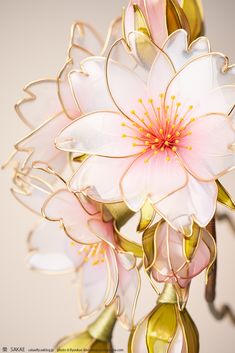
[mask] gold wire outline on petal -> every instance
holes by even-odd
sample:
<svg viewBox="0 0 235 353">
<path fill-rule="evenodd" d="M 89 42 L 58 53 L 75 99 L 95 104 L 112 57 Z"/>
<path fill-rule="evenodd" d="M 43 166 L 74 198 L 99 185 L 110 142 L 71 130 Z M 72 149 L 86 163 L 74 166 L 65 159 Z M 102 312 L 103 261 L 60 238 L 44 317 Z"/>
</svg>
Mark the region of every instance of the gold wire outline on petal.
<svg viewBox="0 0 235 353">
<path fill-rule="evenodd" d="M 178 152 L 176 152 L 176 156 L 177 154 L 179 161 L 180 159 L 184 167 L 187 171 L 190 174 L 197 180 L 201 181 L 202 182 L 212 182 L 216 180 L 229 172 L 233 171 L 235 168 L 235 164 L 234 162 L 234 166 L 231 167 L 224 170 L 224 171 L 217 174 L 212 178 L 208 179 L 205 179 L 200 177 L 193 171 L 191 169 Z M 213 116 L 217 115 L 218 116 L 226 118 L 228 117 L 227 114 L 219 113 L 208 113 L 206 114 L 201 116 L 198 118 L 211 117 L 212 120 L 213 118 Z M 233 129 L 231 120 L 227 120 L 232 129 Z M 230 155 L 235 157 L 235 153 L 231 153 L 233 152 L 231 151 Z M 221 157 L 221 155 L 213 155 L 216 157 Z"/>
<path fill-rule="evenodd" d="M 85 242 L 79 241 L 72 236 L 68 231 L 66 226 L 65 226 L 63 218 L 60 218 L 60 217 L 56 219 L 48 217 L 46 213 L 46 208 L 48 204 L 58 193 L 63 192 L 69 193 L 71 195 L 77 199 L 79 205 L 81 205 L 80 201 L 76 194 L 70 192 L 69 190 L 65 189 L 59 189 L 50 195 L 49 197 L 44 203 L 41 209 L 42 217 L 47 220 L 50 221 L 55 222 L 59 222 L 65 233 L 68 237 L 76 243 L 86 245 L 90 245 L 94 244 L 99 243 L 99 241 L 91 243 L 87 243 Z M 82 205 L 81 207 L 83 208 Z M 98 211 L 97 213 L 99 213 Z"/>
<path fill-rule="evenodd" d="M 117 316 L 118 319 L 120 319 L 120 322 L 123 327 L 128 330 L 131 330 L 134 326 L 134 315 L 135 313 L 138 300 L 141 287 L 141 279 L 138 268 L 136 266 L 130 271 L 135 271 L 135 273 L 137 277 L 137 285 L 136 292 L 132 307 L 131 314 L 131 318 L 130 325 L 129 325 L 125 322 L 122 320 L 122 316 L 125 311 L 125 307 L 122 313 L 120 315 L 120 305 L 118 305 Z M 120 300 L 120 293 L 117 298 Z M 125 297 L 125 293 L 123 296 Z M 124 303 L 124 307 L 126 306 Z"/>
<path fill-rule="evenodd" d="M 28 134 L 25 136 L 14 145 L 14 148 L 18 151 L 24 152 L 28 153 L 28 157 L 27 155 L 22 163 L 22 169 L 24 169 L 29 161 L 32 157 L 35 152 L 35 148 L 34 147 L 30 147 L 26 148 L 24 146 L 25 141 L 26 141 L 43 129 L 49 123 L 56 119 L 56 118 L 63 117 L 63 112 L 60 112 L 50 118 L 44 122 Z M 21 145 L 21 144 L 23 144 L 22 148 Z"/>
<path fill-rule="evenodd" d="M 110 42 L 111 38 L 113 34 L 113 32 L 117 24 L 122 23 L 122 17 L 120 16 L 118 17 L 112 21 L 108 29 L 108 34 L 107 34 L 105 42 L 100 54 L 101 56 L 105 56 L 105 53 L 107 49 Z"/>
<path fill-rule="evenodd" d="M 192 41 L 189 45 L 187 40 L 188 36 L 188 32 L 184 29 L 181 28 L 171 33 L 168 37 L 164 42 L 162 46 L 162 50 L 164 51 L 165 47 L 167 47 L 170 43 L 171 45 L 171 40 L 173 43 L 173 41 L 178 34 L 179 33 L 185 33 L 185 40 L 186 38 L 184 45 L 185 43 L 184 49 L 187 53 L 188 54 L 192 54 L 198 42 L 204 40 L 207 45 L 208 50 L 208 54 L 211 50 L 211 47 L 209 39 L 205 36 L 201 36 Z"/>
<path fill-rule="evenodd" d="M 145 199 L 141 206 L 135 209 L 132 207 L 126 199 L 126 197 L 125 197 L 122 185 L 123 180 L 128 172 L 136 161 L 137 159 L 142 158 L 144 153 L 140 153 L 123 174 L 121 178 L 120 179 L 119 186 L 122 197 L 122 198 L 130 210 L 134 212 L 138 212 L 140 208 L 142 208 L 144 204 L 144 203 L 148 201 L 153 207 L 155 209 L 154 205 L 159 202 L 165 199 L 176 192 L 184 188 L 188 183 L 188 174 L 181 160 L 178 159 L 178 161 L 182 168 L 185 174 L 185 182 L 182 186 L 171 192 L 170 192 L 166 195 L 162 196 L 158 201 L 154 201 L 154 203 L 151 199 L 151 194 L 147 193 L 146 194 Z M 157 212 L 159 211 L 157 210 L 156 210 Z"/>
<path fill-rule="evenodd" d="M 41 216 L 40 212 L 38 212 L 31 207 L 30 207 L 19 198 L 18 199 L 18 195 L 30 196 L 31 194 L 20 189 L 21 188 L 15 189 L 16 188 L 11 188 L 10 190 L 12 194 L 18 202 L 22 205 L 27 209 L 37 215 L 39 215 Z M 24 181 L 28 186 L 41 191 L 46 194 L 50 195 L 50 190 L 52 194 L 54 192 L 54 188 L 51 185 L 41 178 L 36 176 L 30 176 L 30 179 L 34 179 L 39 181 L 43 184 L 47 186 L 49 190 L 47 191 L 30 182 L 26 181 L 23 179 Z M 17 171 L 16 175 L 18 173 Z M 27 178 L 27 175 L 26 176 Z"/>
<path fill-rule="evenodd" d="M 32 124 L 28 122 L 28 120 L 21 112 L 20 107 L 24 104 L 31 102 L 37 99 L 37 96 L 30 90 L 32 86 L 37 85 L 41 83 L 48 83 L 48 82 L 57 84 L 56 83 L 56 80 L 51 78 L 47 78 L 43 79 L 32 81 L 23 87 L 23 92 L 25 92 L 28 96 L 28 97 L 20 99 L 15 105 L 15 110 L 17 114 L 24 124 L 30 128 L 33 129 L 35 128 Z"/>
<path fill-rule="evenodd" d="M 71 187 L 71 183 L 73 179 L 86 162 L 93 157 L 96 157 L 107 158 L 104 156 L 90 155 L 87 159 L 83 161 L 77 170 L 72 176 L 69 180 L 68 185 L 69 190 L 72 192 L 79 192 L 83 194 L 84 194 L 84 196 L 91 198 L 91 199 L 100 204 L 103 204 L 104 202 L 104 201 L 101 197 L 99 198 L 89 194 L 90 188 L 92 186 L 81 187 L 76 190 Z M 108 200 L 110 201 L 105 200 L 105 203 L 108 204 L 115 204 L 119 203 L 123 201 L 122 197 L 119 198 L 115 200 Z M 106 157 L 109 158 L 122 158 L 120 157 Z M 129 157 L 122 157 L 125 158 L 129 158 L 133 157 L 134 158 L 133 156 Z M 131 164 L 131 161 L 130 162 Z"/>
<path fill-rule="evenodd" d="M 140 320 L 137 324 L 134 329 L 133 335 L 131 339 L 131 352 L 129 353 L 136 353 L 134 352 L 134 348 L 133 345 L 134 347 L 135 336 L 137 335 L 139 327 L 143 324 L 146 319 L 146 323 L 144 329 L 144 337 L 146 338 L 147 336 L 147 329 L 149 316 L 154 312 L 154 308 L 149 314 Z M 143 353 L 147 353 L 147 344 L 146 346 L 146 352 L 140 352 Z M 144 340 L 146 341 L 146 339 Z"/>
<path fill-rule="evenodd" d="M 113 94 L 112 96 L 112 91 L 110 86 L 108 76 L 109 76 L 108 71 L 109 60 L 110 60 L 114 61 L 111 59 L 111 54 L 115 46 L 122 42 L 123 46 L 126 51 L 128 55 L 134 59 L 134 58 L 131 53 L 131 49 L 123 38 L 121 38 L 114 42 L 114 43 L 111 47 L 109 52 L 107 56 L 105 68 L 105 76 L 107 87 L 108 90 L 113 102 L 119 111 L 128 119 L 130 119 L 127 115 L 119 106 L 119 105 L 114 98 Z M 135 34 L 141 36 L 141 34 L 143 38 L 147 38 L 148 43 L 154 47 L 159 51 L 164 54 L 169 61 L 169 62 L 173 67 L 174 69 L 174 66 L 171 60 L 167 54 L 163 52 L 163 50 L 154 43 L 149 40 L 149 38 L 139 32 L 130 32 L 128 36 L 132 35 L 130 34 Z M 129 71 L 131 70 L 127 67 L 118 63 L 120 65 L 127 70 Z M 138 75 L 134 74 L 142 81 L 144 85 L 145 84 Z"/>
<path fill-rule="evenodd" d="M 191 214 L 190 216 L 191 222 L 191 232 L 190 236 L 192 233 L 192 228 L 193 222 L 197 223 L 201 228 L 204 228 L 210 221 L 213 217 L 214 214 L 216 210 L 217 200 L 218 188 L 216 184 L 214 183 L 216 187 L 217 192 L 215 194 L 213 202 L 214 207 L 213 208 L 214 210 L 209 220 L 206 224 L 202 224 L 197 218 L 195 214 Z M 169 218 L 169 217 L 164 215 L 158 208 L 157 203 L 152 205 L 155 207 L 157 213 L 163 218 L 164 218 L 171 227 L 172 228 L 176 231 L 178 232 L 180 231 Z M 177 192 L 183 189 L 180 189 L 175 192 Z M 206 183 L 211 183 L 209 182 L 203 182 Z"/>
<path fill-rule="evenodd" d="M 88 228 L 95 236 L 103 242 L 107 244 L 114 250 L 116 250 L 116 248 L 114 244 L 108 240 L 104 238 L 101 234 L 93 230 L 92 227 L 90 223 L 91 223 L 92 219 L 89 219 L 87 222 Z M 101 222 L 99 223 L 104 223 L 100 220 L 97 220 Z M 109 223 L 111 223 L 111 220 L 110 222 L 106 222 L 106 224 Z M 114 238 L 113 234 L 112 237 Z"/>
<path fill-rule="evenodd" d="M 47 162 L 35 160 L 32 164 L 32 169 L 37 170 L 39 170 L 44 172 L 50 175 L 54 176 L 60 180 L 66 187 L 66 182 L 63 177 L 52 168 Z M 44 164 L 44 168 L 43 166 Z"/>
<path fill-rule="evenodd" d="M 166 101 L 168 94 L 168 90 L 169 90 L 172 83 L 180 74 L 183 71 L 194 62 L 197 61 L 198 61 L 204 58 L 210 57 L 217 56 L 224 59 L 224 64 L 221 70 L 224 73 L 233 66 L 229 66 L 229 61 L 228 57 L 223 54 L 219 52 L 208 52 L 210 53 L 200 55 L 196 57 L 195 57 L 188 61 L 176 72 L 175 76 L 171 79 L 166 88 L 163 103 L 165 107 L 166 105 Z"/>
<path fill-rule="evenodd" d="M 66 270 L 61 270 L 57 272 L 48 270 L 44 270 L 36 268 L 37 267 L 32 267 L 29 263 L 28 259 L 33 255 L 38 253 L 39 255 L 40 253 L 40 248 L 31 246 L 31 241 L 35 231 L 41 223 L 41 219 L 40 222 L 38 219 L 38 221 L 32 228 L 29 232 L 28 235 L 26 242 L 27 244 L 27 250 L 28 252 L 26 257 L 26 261 L 29 268 L 31 270 L 35 272 L 44 274 L 53 275 L 61 275 L 65 274 L 74 273 L 78 270 L 78 267 L 73 266 L 73 268 Z M 79 267 L 83 265 L 81 264 L 80 264 Z"/>
<path fill-rule="evenodd" d="M 108 306 L 107 301 L 108 297 L 111 287 L 111 273 L 110 269 L 109 260 L 105 252 L 105 262 L 107 273 L 107 285 L 105 289 L 104 297 L 103 302 L 90 312 L 88 314 L 87 312 L 82 306 L 80 300 L 78 302 L 81 313 L 79 316 L 80 319 L 88 319 L 99 312 L 101 310 L 107 306 Z M 79 293 L 81 293 L 82 289 L 84 286 L 84 284 L 82 284 L 82 279 L 84 275 L 83 273 L 82 275 L 83 269 L 81 266 L 78 272 L 78 282 L 77 284 Z M 118 279 L 118 275 L 117 266 L 115 266 L 117 277 Z M 87 263 L 83 264 L 86 265 L 86 264 Z"/>
<path fill-rule="evenodd" d="M 141 152 L 138 152 L 130 155 L 120 156 L 108 156 L 106 155 L 88 151 L 80 151 L 82 150 L 77 151 L 67 148 L 62 148 L 60 147 L 58 141 L 57 143 L 58 136 L 55 140 L 55 145 L 57 149 L 68 152 L 77 152 L 83 154 L 89 154 L 90 156 L 94 156 L 112 158 L 116 158 L 114 159 L 123 158 L 127 158 L 137 156 L 141 154 Z M 98 110 L 91 113 L 89 113 L 85 114 L 78 118 L 73 121 L 60 131 L 60 134 L 62 134 L 66 129 L 71 127 L 74 124 L 82 119 L 92 117 L 97 114 L 102 113 L 109 113 L 115 115 L 117 115 L 121 117 L 121 114 L 118 112 L 111 111 L 105 110 L 107 111 Z M 108 117 L 105 118 L 108 119 Z M 84 163 L 86 161 L 85 159 Z"/>
</svg>

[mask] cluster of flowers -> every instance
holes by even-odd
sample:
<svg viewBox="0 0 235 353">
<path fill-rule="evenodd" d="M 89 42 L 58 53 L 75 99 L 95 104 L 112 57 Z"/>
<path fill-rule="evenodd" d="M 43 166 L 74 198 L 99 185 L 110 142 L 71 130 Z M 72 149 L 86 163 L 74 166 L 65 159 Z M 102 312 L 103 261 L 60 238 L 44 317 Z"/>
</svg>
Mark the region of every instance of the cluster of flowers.
<svg viewBox="0 0 235 353">
<path fill-rule="evenodd" d="M 140 288 L 139 271 L 142 265 L 156 291 L 160 282 L 166 284 L 155 309 L 140 322 L 130 336 L 129 352 L 146 352 L 197 353 L 199 349 L 197 329 L 185 308 L 191 280 L 205 269 L 209 273 L 216 257 L 216 246 L 214 238 L 206 228 L 214 216 L 217 200 L 229 206 L 232 202 L 218 178 L 235 167 L 235 136 L 233 111 L 235 102 L 235 68 L 229 65 L 227 57 L 211 50 L 208 39 L 200 36 L 203 31 L 201 2 L 192 0 L 136 0 L 129 3 L 122 17 L 112 23 L 105 41 L 87 24 L 78 21 L 73 27 L 66 62 L 56 79 L 42 79 L 25 86 L 26 97 L 16 105 L 16 112 L 30 130 L 29 134 L 18 142 L 10 159 L 14 167 L 12 192 L 18 201 L 40 216 L 40 224 L 30 233 L 29 242 L 30 253 L 28 261 L 33 269 L 52 273 L 77 272 L 79 284 L 79 299 L 82 318 L 108 307 L 101 317 L 106 326 L 118 318 L 127 329 L 133 329 L 133 317 Z M 95 326 L 91 325 L 88 332 L 60 346 L 84 345 L 106 350 L 110 334 L 95 341 L 92 332 L 97 325 L 103 326 L 99 318 Z M 138 217 L 139 240 L 133 241 L 123 234 L 122 228 L 127 221 L 133 229 L 132 216 Z"/>
</svg>

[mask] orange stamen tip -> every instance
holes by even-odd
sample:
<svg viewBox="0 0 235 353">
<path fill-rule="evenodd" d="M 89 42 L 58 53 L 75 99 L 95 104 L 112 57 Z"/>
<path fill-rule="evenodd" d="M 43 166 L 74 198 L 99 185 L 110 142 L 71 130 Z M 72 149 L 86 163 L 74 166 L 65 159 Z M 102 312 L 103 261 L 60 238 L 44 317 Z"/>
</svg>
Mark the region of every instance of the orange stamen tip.
<svg viewBox="0 0 235 353">
<path fill-rule="evenodd" d="M 159 130 L 160 134 L 163 134 L 163 129 L 161 129 Z"/>
<path fill-rule="evenodd" d="M 178 106 L 176 107 L 180 107 L 181 105 L 181 103 L 179 101 L 176 105 Z"/>
<path fill-rule="evenodd" d="M 162 93 L 158 96 L 161 98 L 165 97 L 164 96 L 164 93 Z"/>
<path fill-rule="evenodd" d="M 154 141 L 157 143 L 158 141 L 159 143 L 159 139 L 157 137 Z"/>
<path fill-rule="evenodd" d="M 180 132 L 176 132 L 176 136 L 180 136 Z"/>
<path fill-rule="evenodd" d="M 172 125 L 172 129 L 176 128 L 175 127 L 175 125 Z"/>
<path fill-rule="evenodd" d="M 153 99 L 151 98 L 147 100 L 149 101 L 148 102 L 151 104 L 153 103 Z"/>
<path fill-rule="evenodd" d="M 151 143 L 149 141 L 145 141 L 145 145 L 147 146 Z"/>
<path fill-rule="evenodd" d="M 172 147 L 172 151 L 175 152 L 177 151 L 177 147 L 173 146 L 175 147 Z"/>
<path fill-rule="evenodd" d="M 132 146 L 135 147 L 136 147 L 136 143 L 132 143 Z"/>
<path fill-rule="evenodd" d="M 141 98 L 139 99 L 138 100 L 139 103 L 143 103 L 143 101 Z"/>
<path fill-rule="evenodd" d="M 144 161 L 145 165 L 146 164 L 150 161 L 149 160 L 147 157 Z"/>
<path fill-rule="evenodd" d="M 142 148 L 142 153 L 145 153 L 146 151 L 145 147 L 143 150 Z"/>
<path fill-rule="evenodd" d="M 164 144 L 167 146 L 169 145 L 169 142 L 167 141 L 166 140 Z"/>
<path fill-rule="evenodd" d="M 157 155 L 159 152 L 158 151 L 154 151 L 154 155 Z"/>
<path fill-rule="evenodd" d="M 71 247 L 72 246 L 75 246 L 75 242 L 70 242 Z"/>
<path fill-rule="evenodd" d="M 135 110 L 131 110 L 130 113 L 132 114 L 136 114 Z"/>
<path fill-rule="evenodd" d="M 146 137 L 150 138 L 148 137 L 151 137 L 151 135 L 152 134 L 148 133 L 147 132 Z"/>
<path fill-rule="evenodd" d="M 143 128 L 141 127 L 138 129 L 141 133 L 143 130 Z"/>
<path fill-rule="evenodd" d="M 173 135 L 169 134 L 167 136 L 168 138 L 172 138 L 170 137 Z"/>
<path fill-rule="evenodd" d="M 164 151 L 164 147 L 163 147 L 159 150 Z"/>
<path fill-rule="evenodd" d="M 188 135 L 192 135 L 192 131 L 190 131 L 189 130 Z"/>
<path fill-rule="evenodd" d="M 175 142 L 177 145 L 180 141 L 179 140 L 175 140 Z"/>
<path fill-rule="evenodd" d="M 193 106 L 191 104 L 188 109 L 191 110 L 193 109 Z"/>
<path fill-rule="evenodd" d="M 122 138 L 126 138 L 128 136 L 126 134 L 122 134 Z"/>
<path fill-rule="evenodd" d="M 176 97 L 175 96 L 171 96 L 171 100 L 175 100 Z"/>
<path fill-rule="evenodd" d="M 194 118 L 192 118 L 191 117 L 190 122 L 195 122 L 197 120 Z"/>
<path fill-rule="evenodd" d="M 127 125 L 123 122 L 122 121 L 121 126 L 125 126 Z"/>
<path fill-rule="evenodd" d="M 170 157 L 166 157 L 166 161 L 170 161 Z"/>
<path fill-rule="evenodd" d="M 153 145 L 151 147 L 152 150 L 156 149 L 156 147 L 157 146 Z"/>
<path fill-rule="evenodd" d="M 187 148 L 188 150 L 192 150 L 192 146 L 188 146 Z"/>
</svg>

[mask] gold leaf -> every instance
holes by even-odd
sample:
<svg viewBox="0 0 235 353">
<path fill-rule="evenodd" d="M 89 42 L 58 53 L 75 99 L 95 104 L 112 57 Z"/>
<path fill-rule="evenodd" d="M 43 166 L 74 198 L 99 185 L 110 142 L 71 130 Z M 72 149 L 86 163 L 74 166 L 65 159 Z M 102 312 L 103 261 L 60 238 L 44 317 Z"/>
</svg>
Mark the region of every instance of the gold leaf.
<svg viewBox="0 0 235 353">
<path fill-rule="evenodd" d="M 188 34 L 188 38 L 190 39 L 190 29 L 188 21 L 186 16 L 184 12 L 180 6 L 177 0 L 166 0 L 166 18 L 167 22 L 168 34 L 170 34 L 179 29 L 184 29 L 186 30 Z"/>
<path fill-rule="evenodd" d="M 199 353 L 199 334 L 196 326 L 186 309 L 184 310 L 179 312 L 179 316 L 182 326 L 184 335 L 187 345 L 187 353 Z"/>
<path fill-rule="evenodd" d="M 145 256 L 144 263 L 145 269 L 148 270 L 153 264 L 155 260 L 156 256 L 155 235 L 156 237 L 157 230 L 162 221 L 159 222 L 151 226 L 150 228 L 146 229 L 144 233 L 143 234 L 142 245 L 143 243 L 144 258 Z"/>
<path fill-rule="evenodd" d="M 235 210 L 235 205 L 231 197 L 227 191 L 224 187 L 219 181 L 220 180 L 216 180 L 217 185 L 218 189 L 218 194 L 217 198 L 218 202 L 222 203 L 224 205 L 233 210 Z"/>
<path fill-rule="evenodd" d="M 157 308 L 150 316 L 148 320 L 146 339 L 148 351 L 150 353 L 165 353 L 167 350 L 171 342 L 174 338 L 176 331 L 178 322 L 177 317 L 177 308 L 176 304 L 167 304 L 158 304 Z"/>
<path fill-rule="evenodd" d="M 202 5 L 200 0 L 184 0 L 182 4 L 182 7 L 185 14 L 188 20 L 188 21 L 190 27 L 191 37 L 191 41 L 192 41 L 196 39 L 200 36 L 204 34 L 204 30 L 203 15 Z"/>
<path fill-rule="evenodd" d="M 142 258 L 143 256 L 143 251 L 142 246 L 135 242 L 129 240 L 123 236 L 120 232 L 118 225 L 114 223 L 115 234 L 116 240 L 121 249 L 127 252 L 129 252 L 133 253 L 136 257 Z"/>
<path fill-rule="evenodd" d="M 185 256 L 188 261 L 191 261 L 194 256 L 196 250 L 200 240 L 201 228 L 195 223 L 194 222 L 193 227 L 192 235 L 189 237 L 184 236 L 183 242 L 184 252 Z"/>
<path fill-rule="evenodd" d="M 144 231 L 151 223 L 154 217 L 156 212 L 154 210 L 151 204 L 147 201 L 143 207 L 140 212 L 140 221 L 137 228 L 137 231 L 140 232 Z"/>
</svg>

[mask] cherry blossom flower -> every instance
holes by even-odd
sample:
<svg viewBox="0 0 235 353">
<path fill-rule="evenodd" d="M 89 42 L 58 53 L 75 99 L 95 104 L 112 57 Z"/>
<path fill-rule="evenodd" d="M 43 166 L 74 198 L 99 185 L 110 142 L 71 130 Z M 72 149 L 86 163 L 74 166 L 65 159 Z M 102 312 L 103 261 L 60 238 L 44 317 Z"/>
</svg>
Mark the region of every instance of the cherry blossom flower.
<svg viewBox="0 0 235 353">
<path fill-rule="evenodd" d="M 124 40 L 118 41 L 109 55 L 106 69 L 108 90 L 116 106 L 116 110 L 96 111 L 77 120 L 64 129 L 56 140 L 57 147 L 62 150 L 92 155 L 81 166 L 70 182 L 71 190 L 81 191 L 100 202 L 113 202 L 124 200 L 130 209 L 137 212 L 148 199 L 154 207 L 175 229 L 187 234 L 191 234 L 194 220 L 202 227 L 206 226 L 214 214 L 217 196 L 216 179 L 233 169 L 235 165 L 234 143 L 235 135 L 230 114 L 233 109 L 235 100 L 235 76 L 233 67 L 229 67 L 227 58 L 221 54 L 211 52 L 206 38 L 197 39 L 189 48 L 185 48 L 187 35 L 182 29 L 173 34 L 165 45 L 164 51 L 160 50 L 149 41 L 147 37 L 140 33 L 134 33 L 129 37 L 133 47 L 138 39 L 149 45 L 144 59 L 137 65 L 134 57 L 134 66 L 133 70 L 112 58 L 112 53 L 123 48 L 127 50 Z M 156 55 L 151 66 L 145 64 L 155 50 Z M 139 71 L 147 67 L 148 74 L 146 80 Z M 97 64 L 97 60 L 89 59 L 89 65 L 94 68 Z M 99 97 L 99 104 L 107 89 Z M 128 58 L 131 58 L 131 47 Z M 96 105 L 91 99 L 90 103 Z"/>
</svg>

